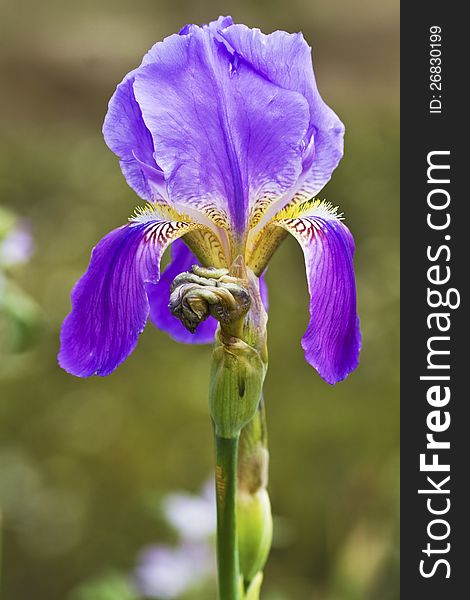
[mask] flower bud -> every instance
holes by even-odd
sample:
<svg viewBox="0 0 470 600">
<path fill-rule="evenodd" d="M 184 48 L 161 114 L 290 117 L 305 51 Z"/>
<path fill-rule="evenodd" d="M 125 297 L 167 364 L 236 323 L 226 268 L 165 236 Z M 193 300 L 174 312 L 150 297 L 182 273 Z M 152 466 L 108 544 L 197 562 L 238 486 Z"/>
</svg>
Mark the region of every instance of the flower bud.
<svg viewBox="0 0 470 600">
<path fill-rule="evenodd" d="M 231 337 L 227 339 L 218 331 L 212 359 L 212 366 L 209 390 L 209 402 L 211 415 L 215 425 L 216 435 L 225 438 L 233 438 L 238 436 L 241 430 L 254 416 L 258 406 L 266 371 L 266 366 L 259 352 L 254 348 L 240 339 Z"/>
<path fill-rule="evenodd" d="M 245 581 L 251 582 L 263 568 L 267 559 L 271 545 L 273 528 L 270 501 L 266 489 L 261 488 L 253 495 L 240 490 L 237 499 L 237 522 L 240 571 Z"/>
<path fill-rule="evenodd" d="M 182 273 L 175 278 L 171 286 L 169 308 L 173 315 L 180 319 L 182 323 L 192 334 L 200 324 L 211 315 L 230 331 L 233 324 L 242 322 L 250 306 L 250 298 L 249 294 L 240 281 L 228 275 L 228 271 L 224 269 L 204 268 L 194 264 L 191 271 Z"/>
</svg>

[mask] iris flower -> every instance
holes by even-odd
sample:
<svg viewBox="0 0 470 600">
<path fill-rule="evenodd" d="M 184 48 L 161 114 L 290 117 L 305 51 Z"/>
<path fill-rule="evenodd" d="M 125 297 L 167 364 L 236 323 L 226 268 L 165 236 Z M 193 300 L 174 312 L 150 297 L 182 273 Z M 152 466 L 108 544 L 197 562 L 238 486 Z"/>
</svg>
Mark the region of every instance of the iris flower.
<svg viewBox="0 0 470 600">
<path fill-rule="evenodd" d="M 59 361 L 63 368 L 76 376 L 108 375 L 132 353 L 148 319 L 179 341 L 206 343 L 213 340 L 217 323 L 211 316 L 191 335 L 168 309 L 171 281 L 194 264 L 227 269 L 238 258 L 261 279 L 271 257 L 287 234 L 292 234 L 303 249 L 310 300 L 310 320 L 302 342 L 306 360 L 331 385 L 343 379 L 357 366 L 360 343 L 353 264 L 354 240 L 335 207 L 316 198 L 343 156 L 344 125 L 320 97 L 314 76 L 310 48 L 302 35 L 277 31 L 269 35 L 222 17 L 205 26 L 190 25 L 154 45 L 138 67 L 125 77 L 112 96 L 102 132 L 108 146 L 118 157 L 126 181 L 145 202 L 130 218 L 128 223 L 106 235 L 94 248 L 88 270 L 77 283 L 71 295 L 72 310 L 63 323 Z M 159 259 L 172 242 L 172 261 L 161 276 Z"/>
</svg>

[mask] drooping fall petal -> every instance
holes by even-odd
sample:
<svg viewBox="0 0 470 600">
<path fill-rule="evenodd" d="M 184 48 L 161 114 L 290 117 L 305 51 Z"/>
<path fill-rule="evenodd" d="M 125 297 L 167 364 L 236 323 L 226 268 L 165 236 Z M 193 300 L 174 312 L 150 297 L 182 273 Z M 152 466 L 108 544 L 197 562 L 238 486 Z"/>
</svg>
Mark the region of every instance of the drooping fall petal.
<svg viewBox="0 0 470 600">
<path fill-rule="evenodd" d="M 311 202 L 308 208 L 300 209 L 297 214 L 280 215 L 276 223 L 294 235 L 299 242 L 304 253 L 308 287 L 310 295 L 310 322 L 302 340 L 306 360 L 311 364 L 328 383 L 333 384 L 343 379 L 357 367 L 359 353 L 361 346 L 361 336 L 357 314 L 355 281 L 353 264 L 354 242 L 351 234 L 333 209 L 323 203 Z"/>
<path fill-rule="evenodd" d="M 143 330 L 148 319 L 149 307 L 145 286 L 147 282 L 158 282 L 160 258 L 168 244 L 195 226 L 191 223 L 165 221 L 142 215 L 134 221 L 107 234 L 93 250 L 89 268 L 75 286 L 71 294 L 72 310 L 64 322 L 61 333 L 60 366 L 70 373 L 82 377 L 93 375 L 108 375 L 135 349 L 139 335 Z"/>
</svg>

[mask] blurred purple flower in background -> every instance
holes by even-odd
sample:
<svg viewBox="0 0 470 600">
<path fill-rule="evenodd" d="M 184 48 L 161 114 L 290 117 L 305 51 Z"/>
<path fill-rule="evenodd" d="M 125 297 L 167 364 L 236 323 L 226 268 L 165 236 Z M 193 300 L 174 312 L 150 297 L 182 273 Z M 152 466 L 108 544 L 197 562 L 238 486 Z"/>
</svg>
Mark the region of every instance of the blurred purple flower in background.
<svg viewBox="0 0 470 600">
<path fill-rule="evenodd" d="M 192 495 L 185 493 L 174 493 L 166 496 L 162 504 L 163 513 L 167 521 L 179 534 L 181 538 L 187 541 L 196 541 L 207 540 L 215 534 L 216 526 L 216 511 L 215 484 L 213 480 L 209 480 L 203 487 L 200 495 Z"/>
<path fill-rule="evenodd" d="M 138 565 L 135 572 L 137 587 L 143 595 L 164 600 L 171 600 L 179 597 L 186 591 L 202 583 L 211 577 L 215 577 L 216 569 L 213 539 L 216 525 L 215 481 L 209 481 L 203 487 L 200 495 L 192 495 L 185 493 L 171 493 L 162 500 L 162 508 L 165 519 L 178 533 L 179 543 L 175 546 L 160 544 L 151 546 L 143 550 L 138 559 Z"/>
<path fill-rule="evenodd" d="M 0 265 L 2 268 L 9 267 L 25 263 L 30 259 L 34 251 L 34 244 L 29 223 L 19 219 L 15 224 L 0 242 Z"/>
<path fill-rule="evenodd" d="M 29 222 L 20 218 L 12 211 L 0 206 L 0 375 L 13 369 L 13 354 L 27 350 L 36 338 L 36 334 L 40 323 L 40 311 L 35 301 L 17 283 L 14 276 L 17 269 L 29 261 L 34 252 L 34 243 Z M 16 361 L 15 366 L 21 366 Z"/>
<path fill-rule="evenodd" d="M 144 596 L 157 598 L 163 600 L 172 600 L 179 597 L 189 589 L 199 584 L 211 575 L 215 575 L 215 559 L 213 550 L 208 544 L 194 543 L 183 543 L 176 547 L 157 545 L 149 548 L 142 553 L 136 573 L 138 587 Z"/>
</svg>

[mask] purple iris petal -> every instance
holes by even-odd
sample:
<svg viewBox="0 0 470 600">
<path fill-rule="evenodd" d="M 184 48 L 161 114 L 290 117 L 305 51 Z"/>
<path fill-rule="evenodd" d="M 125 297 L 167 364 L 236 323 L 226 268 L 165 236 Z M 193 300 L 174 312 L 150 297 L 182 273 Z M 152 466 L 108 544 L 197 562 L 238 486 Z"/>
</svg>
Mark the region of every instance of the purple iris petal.
<svg viewBox="0 0 470 600">
<path fill-rule="evenodd" d="M 193 335 L 183 326 L 180 320 L 173 316 L 168 307 L 170 295 L 170 287 L 175 277 L 181 273 L 189 271 L 192 265 L 199 264 L 196 258 L 183 241 L 177 239 L 172 246 L 172 260 L 163 272 L 158 284 L 150 283 L 146 286 L 148 298 L 150 305 L 150 317 L 154 325 L 167 333 L 175 340 L 179 342 L 201 344 L 212 343 L 218 322 L 212 317 L 201 323 Z"/>
<path fill-rule="evenodd" d="M 311 218 L 311 223 L 317 226 L 314 242 L 303 248 L 305 256 L 308 284 L 310 295 L 310 322 L 302 340 L 302 344 L 306 359 L 328 383 L 333 384 L 342 380 L 357 367 L 361 341 L 361 336 L 356 306 L 356 293 L 353 263 L 354 242 L 349 230 L 339 221 Z"/>
<path fill-rule="evenodd" d="M 75 286 L 71 294 L 72 310 L 64 322 L 61 333 L 60 366 L 70 373 L 82 377 L 93 375 L 108 375 L 135 349 L 139 335 L 145 327 L 149 311 L 145 283 L 158 281 L 159 274 L 159 262 L 164 249 L 175 234 L 175 228 L 166 221 L 148 220 L 126 225 L 111 232 L 103 238 L 93 250 L 89 268 Z"/>
<path fill-rule="evenodd" d="M 285 220 L 279 223 L 297 238 L 304 252 L 308 287 L 310 294 L 310 322 L 302 340 L 302 344 L 307 362 L 313 366 L 328 383 L 333 384 L 342 380 L 357 367 L 361 343 L 361 336 L 357 314 L 355 281 L 353 264 L 354 242 L 351 234 L 345 225 L 334 215 L 328 215 L 327 209 L 323 214 Z"/>
<path fill-rule="evenodd" d="M 141 198 L 151 201 L 166 198 L 166 193 L 163 172 L 155 162 L 153 140 L 143 121 L 140 108 L 135 99 L 133 88 L 135 70 L 127 75 L 117 88 L 109 103 L 108 111 L 103 126 L 103 135 L 108 146 L 120 159 L 121 168 L 128 184 Z"/>
<path fill-rule="evenodd" d="M 202 26 L 203 29 L 209 29 L 213 34 L 213 35 L 217 36 L 219 31 L 233 24 L 233 19 L 229 16 L 225 17 L 221 16 L 218 19 L 207 24 Z M 187 24 L 179 31 L 179 35 L 185 35 L 189 34 L 192 30 L 199 26 L 192 24 Z"/>
<path fill-rule="evenodd" d="M 301 94 L 279 87 L 262 76 L 248 64 L 237 64 L 237 57 L 215 38 L 211 28 L 190 28 L 188 35 L 171 36 L 151 50 L 144 66 L 135 73 L 134 93 L 147 128 L 152 132 L 156 160 L 164 172 L 171 202 L 207 210 L 222 209 L 229 217 L 235 231 L 242 237 L 246 229 L 249 210 L 257 200 L 277 198 L 293 185 L 301 173 L 303 141 L 307 131 L 309 118 L 308 103 Z"/>
<path fill-rule="evenodd" d="M 234 25 L 224 30 L 221 35 L 243 60 L 252 66 L 259 73 L 277 85 L 285 89 L 299 92 L 305 97 L 309 104 L 310 119 L 308 133 L 305 139 L 305 150 L 303 164 L 303 176 L 299 184 L 300 191 L 313 196 L 326 184 L 343 155 L 344 126 L 338 117 L 325 103 L 318 92 L 312 64 L 311 49 L 301 34 L 289 34 L 283 31 L 277 31 L 266 36 L 258 29 L 250 29 L 244 25 Z"/>
<path fill-rule="evenodd" d="M 260 282 L 260 294 L 262 302 L 266 311 L 268 311 L 269 304 L 268 299 L 268 288 L 267 284 L 265 280 L 265 273 L 263 273 L 260 277 L 259 284 Z"/>
<path fill-rule="evenodd" d="M 203 26 L 204 29 L 209 29 L 215 34 L 221 30 L 229 26 L 233 25 L 233 20 L 231 16 L 219 16 L 218 20 L 213 21 L 208 24 Z"/>
</svg>

